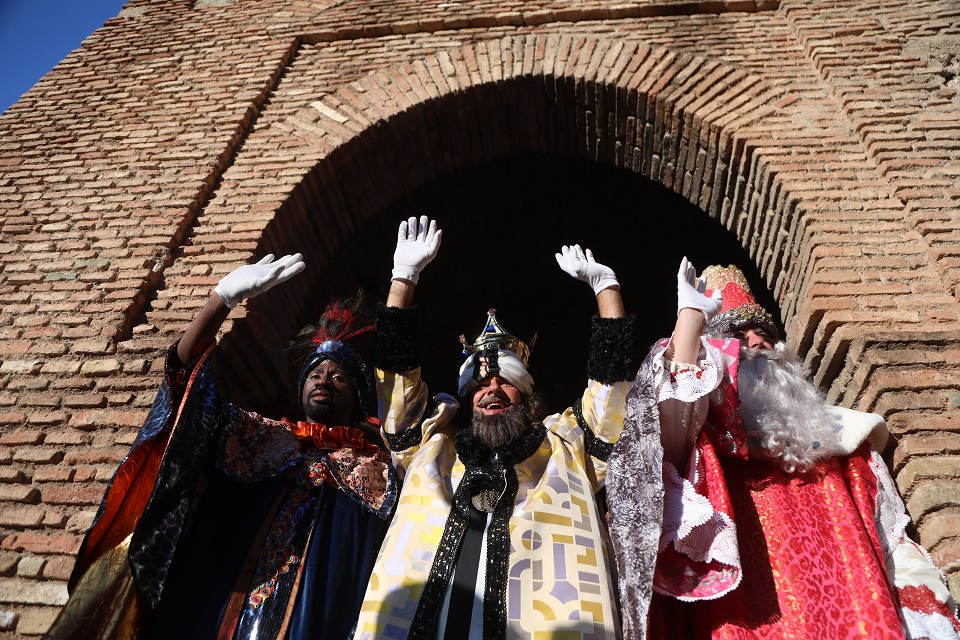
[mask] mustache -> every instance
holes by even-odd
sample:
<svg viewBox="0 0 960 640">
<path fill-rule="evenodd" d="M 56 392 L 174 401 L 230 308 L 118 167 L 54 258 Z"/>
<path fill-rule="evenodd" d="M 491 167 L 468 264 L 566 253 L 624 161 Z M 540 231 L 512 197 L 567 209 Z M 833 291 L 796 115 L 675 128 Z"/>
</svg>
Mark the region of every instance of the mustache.
<svg viewBox="0 0 960 640">
<path fill-rule="evenodd" d="M 341 393 L 341 390 L 331 383 L 327 384 L 317 384 L 307 391 L 307 400 L 311 399 L 316 394 L 321 392 L 327 394 L 330 398 L 335 400 Z"/>
<path fill-rule="evenodd" d="M 485 408 L 493 403 L 509 406 L 513 406 L 513 404 L 506 395 L 495 394 L 484 398 L 477 403 L 478 408 Z"/>
<path fill-rule="evenodd" d="M 782 349 L 774 348 L 773 350 L 763 349 L 751 349 L 745 346 L 740 348 L 740 355 L 742 359 L 752 361 L 766 360 L 772 362 L 780 363 L 792 360 Z"/>
<path fill-rule="evenodd" d="M 742 350 L 739 371 L 739 396 L 744 427 L 751 446 L 760 448 L 767 454 L 777 459 L 781 468 L 788 473 L 804 472 L 812 468 L 818 460 L 830 455 L 838 440 L 832 414 L 824 404 L 823 395 L 810 380 L 807 367 L 791 352 L 782 347 L 777 353 L 761 350 Z"/>
</svg>

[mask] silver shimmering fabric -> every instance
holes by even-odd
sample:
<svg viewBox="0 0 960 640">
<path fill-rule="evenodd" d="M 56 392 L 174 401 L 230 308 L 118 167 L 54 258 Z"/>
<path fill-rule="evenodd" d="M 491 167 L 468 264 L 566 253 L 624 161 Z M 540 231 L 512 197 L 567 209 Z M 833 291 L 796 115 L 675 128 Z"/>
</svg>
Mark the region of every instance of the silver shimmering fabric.
<svg viewBox="0 0 960 640">
<path fill-rule="evenodd" d="M 661 531 L 663 513 L 662 450 L 660 439 L 659 411 L 654 390 L 652 359 L 649 355 L 640 369 L 627 397 L 626 419 L 621 437 L 614 447 L 608 460 L 607 491 L 611 537 L 617 562 L 624 640 L 645 640 L 647 617 L 652 591 L 652 582 Z"/>
</svg>

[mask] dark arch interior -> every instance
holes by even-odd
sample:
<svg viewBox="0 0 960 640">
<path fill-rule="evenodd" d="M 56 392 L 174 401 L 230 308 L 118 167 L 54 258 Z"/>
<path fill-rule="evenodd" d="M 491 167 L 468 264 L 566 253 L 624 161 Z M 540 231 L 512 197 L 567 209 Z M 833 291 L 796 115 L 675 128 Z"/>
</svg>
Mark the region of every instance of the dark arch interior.
<svg viewBox="0 0 960 640">
<path fill-rule="evenodd" d="M 321 291 L 313 291 L 302 317 L 315 319 L 331 297 L 350 295 L 361 287 L 381 301 L 386 298 L 398 223 L 410 215 L 424 214 L 438 219 L 444 233 L 439 257 L 427 269 L 416 290 L 424 377 L 433 392 L 455 392 L 456 373 L 462 358 L 457 337 L 463 333 L 471 341 L 482 329 L 487 309 L 494 306 L 503 325 L 523 340 L 539 335 L 531 360 L 531 370 L 551 410 L 560 410 L 575 401 L 585 383 L 590 317 L 597 311 L 592 290 L 561 272 L 553 256 L 563 244 L 577 243 L 592 249 L 597 259 L 617 271 L 628 312 L 640 316 L 643 349 L 672 330 L 676 306 L 676 273 L 681 257 L 686 255 L 700 269 L 712 263 L 735 264 L 743 268 L 760 302 L 779 315 L 766 286 L 736 237 L 682 197 L 635 173 L 586 160 L 548 154 L 528 153 L 466 167 L 418 188 L 373 216 L 326 263 Z M 291 410 L 290 406 L 259 407 L 269 413 Z"/>
</svg>

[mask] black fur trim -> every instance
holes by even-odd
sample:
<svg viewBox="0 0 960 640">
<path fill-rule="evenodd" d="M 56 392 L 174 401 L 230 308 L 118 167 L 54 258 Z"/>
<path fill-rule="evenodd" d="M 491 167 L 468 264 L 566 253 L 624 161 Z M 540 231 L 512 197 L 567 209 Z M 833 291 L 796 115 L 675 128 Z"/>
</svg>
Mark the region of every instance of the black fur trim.
<svg viewBox="0 0 960 640">
<path fill-rule="evenodd" d="M 602 461 L 606 462 L 612 450 L 614 444 L 600 439 L 586 423 L 582 413 L 582 399 L 578 399 L 573 408 L 574 415 L 578 424 L 584 433 L 585 441 L 585 447 L 588 454 Z"/>
<path fill-rule="evenodd" d="M 389 307 L 381 303 L 377 307 L 376 322 L 376 344 L 375 361 L 376 367 L 382 370 L 398 372 L 411 370 L 416 368 L 420 365 L 420 361 L 416 346 L 416 307 L 403 308 Z"/>
<path fill-rule="evenodd" d="M 492 453 L 488 447 L 472 434 L 470 427 L 466 427 L 457 431 L 454 437 L 455 448 L 460 459 L 465 465 L 474 466 L 482 466 L 492 457 Z"/>
<path fill-rule="evenodd" d="M 622 381 L 631 380 L 635 377 L 642 359 L 642 355 L 638 337 L 636 316 L 632 315 L 622 318 L 605 318 L 595 315 L 592 322 L 591 340 L 587 368 L 588 377 L 604 384 L 611 384 Z"/>
<path fill-rule="evenodd" d="M 422 426 L 418 424 L 417 426 L 408 428 L 398 433 L 383 433 L 391 452 L 401 452 L 418 445 L 422 443 Z"/>
<path fill-rule="evenodd" d="M 413 427 L 410 427 L 398 433 L 384 433 L 385 438 L 392 452 L 401 452 L 421 444 L 423 439 L 422 422 Z M 435 401 L 431 398 L 428 402 L 426 410 L 423 415 L 429 417 L 433 415 L 436 409 Z"/>
</svg>

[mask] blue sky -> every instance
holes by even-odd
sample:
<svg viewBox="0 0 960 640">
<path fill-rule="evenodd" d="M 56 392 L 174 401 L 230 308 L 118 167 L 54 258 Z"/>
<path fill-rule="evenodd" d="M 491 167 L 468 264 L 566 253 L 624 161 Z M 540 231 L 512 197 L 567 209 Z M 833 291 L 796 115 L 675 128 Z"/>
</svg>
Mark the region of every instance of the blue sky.
<svg viewBox="0 0 960 640">
<path fill-rule="evenodd" d="M 119 14 L 126 0 L 0 0 L 0 112 L 4 111 L 74 49 L 79 48 L 83 40 L 103 25 L 106 20 Z"/>
</svg>

